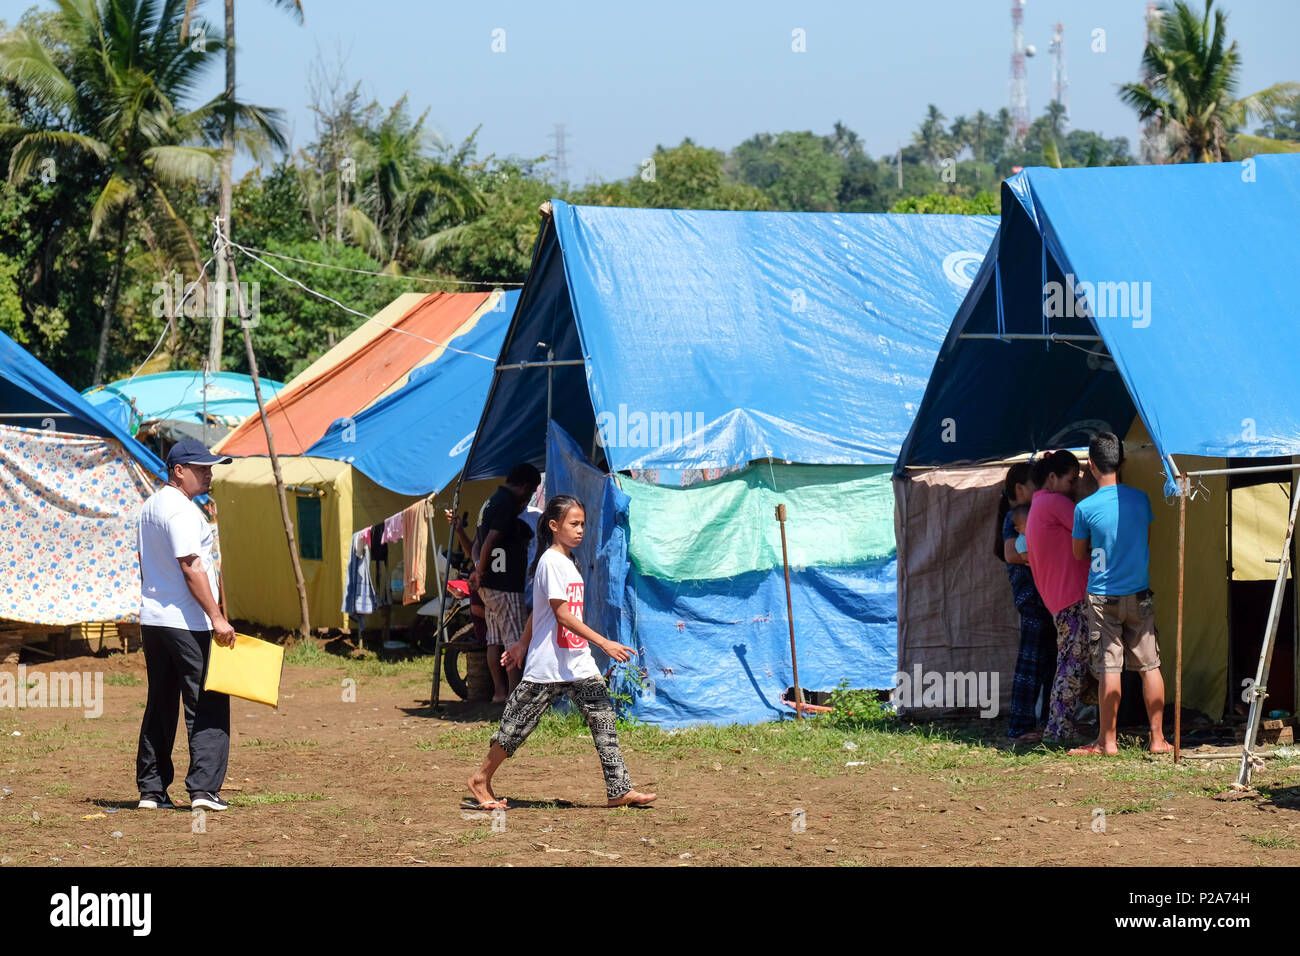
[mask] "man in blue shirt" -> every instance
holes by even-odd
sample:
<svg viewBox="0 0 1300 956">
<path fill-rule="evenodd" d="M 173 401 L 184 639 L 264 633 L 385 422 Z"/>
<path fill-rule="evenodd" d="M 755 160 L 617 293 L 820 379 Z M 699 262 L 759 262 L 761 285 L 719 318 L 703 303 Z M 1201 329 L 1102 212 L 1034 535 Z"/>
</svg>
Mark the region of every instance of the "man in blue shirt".
<svg viewBox="0 0 1300 956">
<path fill-rule="evenodd" d="M 1124 459 L 1123 443 L 1111 432 L 1099 432 L 1089 443 L 1089 466 L 1099 489 L 1076 506 L 1072 535 L 1075 558 L 1090 561 L 1087 591 L 1091 667 L 1099 682 L 1099 736 L 1093 743 L 1069 751 L 1070 755 L 1117 753 L 1116 722 L 1121 695 L 1121 675 L 1124 667 L 1141 672 L 1143 692 L 1151 731 L 1150 750 L 1155 754 L 1173 749 L 1163 736 L 1164 683 L 1161 673 L 1152 593 L 1149 587 L 1149 540 L 1153 514 L 1147 494 L 1119 482 L 1119 471 Z"/>
</svg>

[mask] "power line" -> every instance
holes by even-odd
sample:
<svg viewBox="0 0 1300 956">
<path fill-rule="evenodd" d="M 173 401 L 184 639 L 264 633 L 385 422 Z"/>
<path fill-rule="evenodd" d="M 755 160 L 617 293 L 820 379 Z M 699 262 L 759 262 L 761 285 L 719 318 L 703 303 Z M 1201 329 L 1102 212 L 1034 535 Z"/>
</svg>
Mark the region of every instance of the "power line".
<svg viewBox="0 0 1300 956">
<path fill-rule="evenodd" d="M 183 307 L 187 299 L 199 286 L 199 280 L 196 280 L 190 287 L 189 291 L 185 292 L 179 304 L 172 310 L 173 314 L 168 316 L 168 320 L 154 347 L 146 358 L 130 377 L 128 383 L 134 380 L 153 357 L 170 328 L 177 313 L 183 314 Z M 199 269 L 200 278 L 204 276 L 207 268 L 212 262 L 214 257 L 210 257 Z"/>
<path fill-rule="evenodd" d="M 497 358 L 475 352 L 456 348 L 445 342 L 439 342 L 413 332 L 384 324 L 373 317 L 351 308 L 335 299 L 308 286 L 299 280 L 285 274 L 246 247 L 236 243 L 220 231 L 218 226 L 217 233 L 222 241 L 263 265 L 275 274 L 301 288 L 308 293 L 328 302 L 343 310 L 368 322 L 373 322 L 388 330 L 402 334 L 455 353 L 479 358 L 495 364 Z"/>
<path fill-rule="evenodd" d="M 359 269 L 333 264 L 324 263 L 260 249 L 249 247 L 245 250 L 285 260 L 327 269 L 390 279 L 498 288 L 511 287 L 522 287 L 523 283 L 511 282 L 459 280 L 408 275 L 402 275 Z"/>
</svg>

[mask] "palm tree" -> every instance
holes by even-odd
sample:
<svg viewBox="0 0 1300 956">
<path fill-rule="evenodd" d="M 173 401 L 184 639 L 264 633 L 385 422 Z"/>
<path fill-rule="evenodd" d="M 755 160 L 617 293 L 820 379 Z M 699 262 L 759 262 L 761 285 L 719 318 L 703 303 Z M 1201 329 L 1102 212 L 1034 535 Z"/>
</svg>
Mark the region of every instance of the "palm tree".
<svg viewBox="0 0 1300 956">
<path fill-rule="evenodd" d="M 1064 104 L 1057 100 L 1053 100 L 1048 103 L 1045 109 L 1044 115 L 1048 122 L 1048 132 L 1052 138 L 1061 138 L 1064 134 L 1064 126 L 1067 115 L 1067 109 Z"/>
<path fill-rule="evenodd" d="M 233 102 L 223 94 L 194 110 L 184 111 L 179 104 L 193 91 L 221 45 L 219 39 L 203 45 L 177 43 L 184 0 L 60 0 L 52 28 L 61 41 L 51 50 L 21 29 L 0 38 L 0 76 L 26 94 L 50 118 L 45 128 L 27 129 L 12 150 L 8 172 L 11 182 L 26 176 L 37 162 L 54 153 L 84 157 L 97 167 L 101 184 L 91 214 L 91 239 L 111 231 L 114 255 L 104 299 L 94 384 L 102 383 L 126 250 L 129 224 L 138 215 L 146 244 L 164 268 L 178 266 L 202 280 L 200 249 L 188 224 L 175 210 L 168 192 L 215 174 L 222 152 L 215 146 L 224 117 L 232 114 L 245 141 L 283 145 L 276 112 Z"/>
<path fill-rule="evenodd" d="M 972 148 L 977 162 L 983 162 L 985 156 L 984 143 L 989 138 L 992 127 L 992 119 L 984 110 L 978 110 L 970 123 L 970 135 Z"/>
<path fill-rule="evenodd" d="M 953 119 L 950 128 L 950 135 L 954 153 L 959 154 L 967 147 L 972 145 L 971 141 L 973 136 L 972 125 L 969 119 L 964 116 L 959 116 Z"/>
<path fill-rule="evenodd" d="M 1217 162 L 1229 159 L 1228 136 L 1252 115 L 1271 120 L 1276 108 L 1292 101 L 1300 92 L 1300 83 L 1279 83 L 1245 97 L 1236 97 L 1241 62 L 1236 42 L 1227 43 L 1225 11 L 1214 9 L 1213 0 L 1206 0 L 1204 16 L 1198 18 L 1184 0 L 1175 0 L 1172 7 L 1164 6 L 1154 28 L 1154 37 L 1144 50 L 1142 65 L 1149 84 L 1127 83 L 1120 88 L 1120 99 L 1137 111 L 1141 120 L 1155 120 L 1159 129 L 1168 136 L 1173 162 Z"/>
<path fill-rule="evenodd" d="M 221 159 L 219 217 L 226 235 L 233 238 L 233 228 L 231 220 L 233 188 L 232 169 L 236 130 L 233 113 L 227 113 L 224 119 L 222 134 L 223 155 Z M 234 103 L 236 94 L 236 58 L 234 8 L 234 0 L 225 0 L 225 28 L 224 32 L 226 85 L 225 97 Z M 215 318 L 211 326 L 208 362 L 210 371 L 220 371 L 221 365 L 224 322 Z M 273 4 L 289 12 L 301 26 L 304 21 L 304 14 L 300 0 L 270 0 Z M 215 265 L 215 277 L 218 284 L 226 283 L 227 277 L 226 248 L 218 246 Z M 189 38 L 191 18 L 199 0 L 187 0 L 180 33 L 181 41 L 185 42 Z"/>
<path fill-rule="evenodd" d="M 437 161 L 426 155 L 426 129 L 427 110 L 412 122 L 407 114 L 407 96 L 402 97 L 377 126 L 360 130 L 353 150 L 357 157 L 359 194 L 357 203 L 345 212 L 345 222 L 352 237 L 363 245 L 372 256 L 386 262 L 388 271 L 400 271 L 403 259 L 426 260 L 464 220 L 481 208 L 482 198 L 463 172 L 473 140 L 472 136 L 448 164 Z"/>
<path fill-rule="evenodd" d="M 928 104 L 926 117 L 913 137 L 914 143 L 921 148 L 928 161 L 933 165 L 945 154 L 949 141 L 944 127 L 945 115 L 933 104 Z"/>
</svg>

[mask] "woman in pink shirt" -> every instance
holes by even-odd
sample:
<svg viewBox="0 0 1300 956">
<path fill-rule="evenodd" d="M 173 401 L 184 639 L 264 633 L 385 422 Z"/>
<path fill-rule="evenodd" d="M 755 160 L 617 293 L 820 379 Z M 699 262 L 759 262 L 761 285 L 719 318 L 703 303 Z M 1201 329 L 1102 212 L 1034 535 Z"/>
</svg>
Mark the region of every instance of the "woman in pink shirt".
<svg viewBox="0 0 1300 956">
<path fill-rule="evenodd" d="M 1031 569 L 1035 584 L 1047 609 L 1054 617 L 1057 633 L 1057 668 L 1053 683 L 1045 737 L 1058 742 L 1082 736 L 1075 720 L 1075 713 L 1089 675 L 1087 652 L 1088 617 L 1087 600 L 1088 561 L 1075 559 L 1073 546 L 1074 492 L 1079 476 L 1079 462 L 1072 453 L 1061 449 L 1035 462 L 1032 479 L 1039 490 L 1034 493 L 1026 529 L 1026 539 L 1032 559 Z"/>
</svg>

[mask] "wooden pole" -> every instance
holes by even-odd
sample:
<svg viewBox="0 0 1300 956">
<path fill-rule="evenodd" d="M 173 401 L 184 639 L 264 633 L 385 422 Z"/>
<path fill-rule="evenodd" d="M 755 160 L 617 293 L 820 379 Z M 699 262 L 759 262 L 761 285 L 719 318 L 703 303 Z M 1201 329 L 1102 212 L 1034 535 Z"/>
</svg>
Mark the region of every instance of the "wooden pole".
<svg viewBox="0 0 1300 956">
<path fill-rule="evenodd" d="M 431 692 L 431 709 L 435 711 L 440 707 L 440 689 L 444 649 L 446 641 L 445 629 L 448 588 L 440 585 L 440 600 L 435 641 L 434 661 Z M 460 493 L 464 478 L 464 470 L 458 477 L 453 496 L 452 511 L 459 516 Z M 449 553 L 451 549 L 449 541 Z"/>
<path fill-rule="evenodd" d="M 801 719 L 804 703 L 798 677 L 796 646 L 795 640 L 787 543 L 785 528 L 786 515 L 786 507 L 783 503 L 776 506 L 776 518 L 780 526 L 789 625 L 795 698 L 796 720 Z"/>
<path fill-rule="evenodd" d="M 299 560 L 295 535 L 288 508 L 285 488 L 260 386 L 258 368 L 252 344 L 249 324 L 245 318 L 237 272 L 228 241 L 223 235 L 222 240 L 227 249 L 227 263 L 231 276 L 231 284 L 235 292 L 236 312 L 240 316 L 243 335 L 256 400 L 267 443 L 279 505 L 300 604 L 301 623 L 299 636 L 306 641 L 311 635 L 309 610 L 303 574 Z"/>
<path fill-rule="evenodd" d="M 1176 646 L 1174 757 L 1175 765 L 1180 762 L 1181 730 L 1182 664 L 1184 609 L 1186 504 L 1190 481 L 1188 477 L 1179 477 L 1177 481 L 1180 501 L 1179 534 L 1179 579 Z"/>
</svg>

